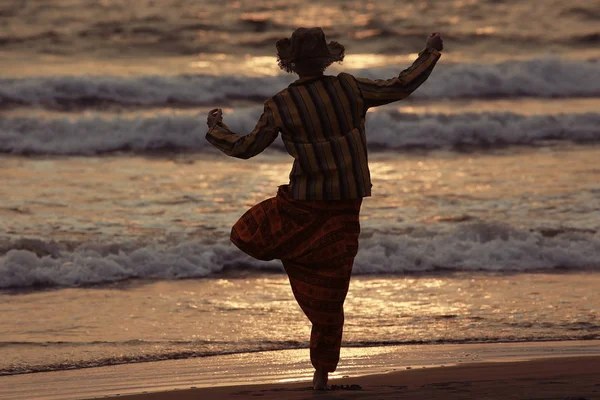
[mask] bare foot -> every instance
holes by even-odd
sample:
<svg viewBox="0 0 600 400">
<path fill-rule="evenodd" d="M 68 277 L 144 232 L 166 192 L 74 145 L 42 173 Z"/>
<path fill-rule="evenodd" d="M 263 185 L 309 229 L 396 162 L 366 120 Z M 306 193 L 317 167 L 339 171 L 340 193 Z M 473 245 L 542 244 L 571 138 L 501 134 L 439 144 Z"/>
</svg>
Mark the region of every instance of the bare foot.
<svg viewBox="0 0 600 400">
<path fill-rule="evenodd" d="M 313 389 L 316 390 L 326 390 L 330 387 L 327 386 L 328 377 L 328 373 L 326 371 L 317 369 L 314 374 L 313 381 Z"/>
</svg>

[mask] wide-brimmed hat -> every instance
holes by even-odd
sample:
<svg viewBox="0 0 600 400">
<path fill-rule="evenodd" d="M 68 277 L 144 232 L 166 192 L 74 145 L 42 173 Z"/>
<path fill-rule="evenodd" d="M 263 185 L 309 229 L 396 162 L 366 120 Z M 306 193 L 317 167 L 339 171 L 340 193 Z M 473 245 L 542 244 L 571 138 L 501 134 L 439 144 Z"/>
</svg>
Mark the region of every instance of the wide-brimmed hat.
<svg viewBox="0 0 600 400">
<path fill-rule="evenodd" d="M 323 30 L 317 26 L 313 28 L 298 28 L 292 34 L 291 38 L 285 38 L 278 40 L 276 44 L 279 66 L 283 69 L 289 72 L 295 72 L 295 63 L 303 61 L 311 61 L 318 65 L 322 65 L 325 68 L 334 62 L 344 61 L 345 47 L 336 41 L 331 41 L 327 44 Z"/>
</svg>

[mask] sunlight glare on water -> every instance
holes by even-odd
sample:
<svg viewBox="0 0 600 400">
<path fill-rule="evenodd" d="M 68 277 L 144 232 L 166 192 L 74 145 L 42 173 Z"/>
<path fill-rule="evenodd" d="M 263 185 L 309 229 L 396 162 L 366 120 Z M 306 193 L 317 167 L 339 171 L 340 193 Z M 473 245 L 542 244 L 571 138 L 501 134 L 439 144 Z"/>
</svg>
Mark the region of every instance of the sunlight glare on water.
<svg viewBox="0 0 600 400">
<path fill-rule="evenodd" d="M 6 348 L 0 361 L 0 371 L 36 368 L 67 362 L 83 365 L 141 359 L 145 357 L 175 357 L 182 354 L 194 355 L 290 348 L 306 348 L 311 327 L 295 301 L 285 274 L 246 277 L 172 281 L 118 283 L 92 289 L 80 288 L 2 296 L 0 313 L 15 323 L 0 328 L 3 340 L 23 342 L 20 346 Z M 353 276 L 345 306 L 344 346 L 351 347 L 366 345 L 477 341 L 519 340 L 525 338 L 546 339 L 599 337 L 600 327 L 595 321 L 600 304 L 600 296 L 595 288 L 599 283 L 600 275 L 582 272 L 567 274 L 526 273 L 517 275 L 474 273 L 443 274 L 428 276 Z M 35 345 L 43 342 L 60 342 L 59 347 Z M 365 350 L 366 358 L 378 349 Z"/>
</svg>

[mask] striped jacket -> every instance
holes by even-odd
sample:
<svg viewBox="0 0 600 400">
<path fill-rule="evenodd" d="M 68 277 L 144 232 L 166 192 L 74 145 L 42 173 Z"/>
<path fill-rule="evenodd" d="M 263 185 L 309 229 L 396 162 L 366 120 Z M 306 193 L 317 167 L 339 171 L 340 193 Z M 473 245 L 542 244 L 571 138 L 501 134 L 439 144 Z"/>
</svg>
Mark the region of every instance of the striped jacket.
<svg viewBox="0 0 600 400">
<path fill-rule="evenodd" d="M 324 75 L 299 79 L 266 101 L 263 113 L 251 134 L 242 136 L 234 133 L 222 121 L 207 131 L 206 139 L 226 154 L 235 157 L 247 159 L 260 153 L 274 141 L 280 131 L 287 151 L 295 160 L 289 177 L 292 197 L 299 200 L 327 200 L 356 199 L 371 195 L 371 181 L 368 165 L 365 120 L 367 109 L 406 98 L 426 80 L 440 57 L 440 53 L 436 49 L 427 48 L 420 53 L 416 61 L 397 77 L 386 80 L 373 80 L 355 77 L 344 72 L 336 76 Z"/>
</svg>

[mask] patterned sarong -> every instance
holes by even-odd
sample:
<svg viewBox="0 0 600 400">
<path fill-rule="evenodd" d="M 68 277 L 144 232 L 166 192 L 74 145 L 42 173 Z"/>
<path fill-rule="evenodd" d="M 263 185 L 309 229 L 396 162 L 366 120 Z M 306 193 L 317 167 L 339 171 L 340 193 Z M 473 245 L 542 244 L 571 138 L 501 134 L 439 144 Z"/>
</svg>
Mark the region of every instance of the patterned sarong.
<svg viewBox="0 0 600 400">
<path fill-rule="evenodd" d="M 288 185 L 279 186 L 278 195 L 256 205 L 246 212 L 232 228 L 231 241 L 243 251 L 253 257 L 263 260 L 281 259 L 288 276 L 296 300 L 312 324 L 310 353 L 313 366 L 331 372 L 336 369 L 339 359 L 344 319 L 343 304 L 348 290 L 354 258 L 358 249 L 358 238 L 360 230 L 359 215 L 362 200 L 316 201 L 295 200 L 291 198 Z"/>
</svg>

